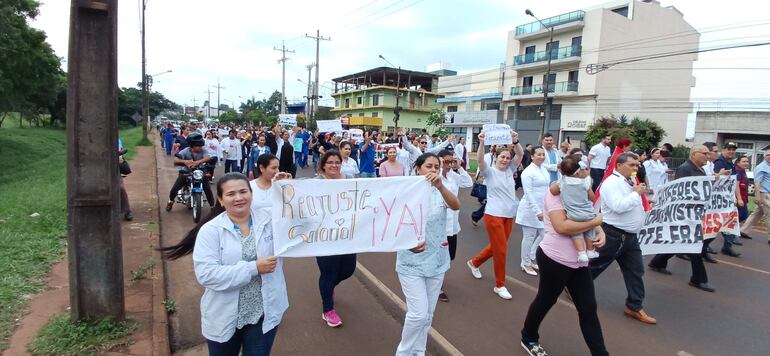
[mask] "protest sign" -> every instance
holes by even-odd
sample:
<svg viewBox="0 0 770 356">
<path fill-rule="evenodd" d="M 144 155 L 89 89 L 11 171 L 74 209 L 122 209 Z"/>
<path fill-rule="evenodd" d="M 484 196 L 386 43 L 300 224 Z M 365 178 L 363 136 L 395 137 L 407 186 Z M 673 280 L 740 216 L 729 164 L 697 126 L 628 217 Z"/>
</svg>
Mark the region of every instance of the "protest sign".
<svg viewBox="0 0 770 356">
<path fill-rule="evenodd" d="M 509 125 L 505 124 L 484 124 L 483 127 L 485 138 L 484 136 L 485 145 L 493 145 L 512 144 L 511 129 Z"/>
<path fill-rule="evenodd" d="M 643 227 L 638 234 L 638 239 L 643 254 L 674 253 L 700 253 L 702 246 L 703 237 L 701 225 L 707 206 L 710 195 L 712 177 L 687 177 L 674 180 L 660 187 L 656 193 L 656 202 L 646 217 Z"/>
<path fill-rule="evenodd" d="M 274 182 L 271 191 L 273 202 L 272 219 L 275 256 L 294 257 L 323 256 L 367 252 L 386 252 L 413 248 L 425 238 L 425 219 L 430 214 L 431 187 L 424 177 L 390 177 L 378 179 L 281 180 Z"/>
<path fill-rule="evenodd" d="M 280 125 L 287 126 L 296 126 L 297 124 L 297 115 L 295 114 L 279 114 L 279 121 Z"/>
<path fill-rule="evenodd" d="M 339 133 L 343 132 L 340 119 L 336 119 L 334 120 L 322 120 L 316 121 L 319 132 L 335 132 Z"/>
<path fill-rule="evenodd" d="M 354 128 L 349 130 L 350 134 L 350 139 L 355 142 L 362 142 L 364 139 L 363 134 L 363 130 Z"/>
<path fill-rule="evenodd" d="M 737 212 L 735 205 L 735 177 L 717 179 L 706 176 L 680 178 L 670 182 L 657 189 L 656 202 L 646 217 L 645 223 L 638 236 L 642 254 L 675 253 L 700 253 L 703 240 L 713 238 L 720 232 L 740 235 Z"/>
<path fill-rule="evenodd" d="M 703 218 L 703 222 L 702 226 L 704 239 L 715 238 L 717 234 L 721 232 L 738 236 L 740 233 L 740 227 L 736 202 L 735 192 L 737 181 L 735 176 L 730 176 L 717 179 L 713 182 L 711 192 L 709 208 Z"/>
</svg>

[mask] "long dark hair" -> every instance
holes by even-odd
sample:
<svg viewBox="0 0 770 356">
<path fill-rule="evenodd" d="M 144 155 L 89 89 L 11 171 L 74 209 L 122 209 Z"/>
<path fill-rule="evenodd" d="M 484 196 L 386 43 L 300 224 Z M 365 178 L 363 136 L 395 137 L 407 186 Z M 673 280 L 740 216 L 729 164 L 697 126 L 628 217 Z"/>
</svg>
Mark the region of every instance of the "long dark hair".
<svg viewBox="0 0 770 356">
<path fill-rule="evenodd" d="M 440 161 L 439 157 L 436 154 L 428 152 L 429 153 L 424 153 L 417 158 L 414 163 L 413 168 L 415 172 L 425 163 L 427 159 L 432 157 L 437 159 L 440 163 Z"/>
<path fill-rule="evenodd" d="M 175 260 L 185 256 L 193 252 L 198 233 L 201 227 L 225 211 L 217 199 L 216 205 L 211 210 L 208 216 L 204 217 L 194 228 L 190 230 L 178 244 L 171 246 L 157 248 L 162 252 L 163 258 L 170 260 Z M 251 189 L 248 178 L 240 172 L 232 172 L 226 174 L 220 178 L 216 185 L 218 198 L 222 198 L 223 192 L 222 186 L 226 183 L 231 181 L 242 180 L 247 183 L 250 191 Z"/>
<path fill-rule="evenodd" d="M 260 168 L 267 168 L 273 160 L 278 160 L 278 159 L 275 155 L 266 153 L 261 155 L 257 158 L 256 163 L 257 167 L 256 168 L 253 176 L 258 177 L 262 175 L 262 172 Z"/>
</svg>

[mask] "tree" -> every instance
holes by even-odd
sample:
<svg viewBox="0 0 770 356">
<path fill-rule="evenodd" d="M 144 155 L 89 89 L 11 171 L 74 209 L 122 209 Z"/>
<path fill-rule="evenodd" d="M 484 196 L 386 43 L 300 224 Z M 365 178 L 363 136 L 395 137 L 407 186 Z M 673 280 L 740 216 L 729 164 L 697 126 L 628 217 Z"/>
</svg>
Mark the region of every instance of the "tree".
<svg viewBox="0 0 770 356">
<path fill-rule="evenodd" d="M 444 125 L 446 114 L 443 110 L 439 109 L 432 109 L 426 121 L 426 126 L 434 133 L 439 135 L 443 137 L 447 132 L 445 129 Z"/>
<path fill-rule="evenodd" d="M 220 123 L 225 124 L 230 124 L 234 123 L 239 120 L 239 116 L 237 112 L 233 109 L 231 108 L 220 114 L 218 120 L 219 118 Z"/>
<path fill-rule="evenodd" d="M 120 88 L 118 94 L 118 120 L 129 120 L 134 113 L 142 113 L 142 91 L 140 86 L 136 88 Z M 159 92 L 152 91 L 149 95 L 149 114 L 151 119 L 162 112 L 177 109 L 178 105 L 172 101 L 166 98 Z"/>
<path fill-rule="evenodd" d="M 631 138 L 634 149 L 647 149 L 658 146 L 666 134 L 664 129 L 660 127 L 657 123 L 648 119 L 644 119 L 636 117 L 629 121 L 625 114 L 618 117 L 612 115 L 600 117 L 596 122 L 588 127 L 585 136 L 586 145 L 590 147 L 598 143 L 605 136 L 610 134 L 615 142 L 618 138 Z"/>
<path fill-rule="evenodd" d="M 61 62 L 46 41 L 45 33 L 29 26 L 28 21 L 36 18 L 39 12 L 39 3 L 35 0 L 4 0 L 0 5 L 0 65 L 0 127 L 9 112 L 19 112 L 20 121 L 25 118 L 30 122 L 34 121 L 39 124 L 41 115 L 46 113 L 51 106 L 55 103 L 63 74 L 60 68 Z"/>
</svg>

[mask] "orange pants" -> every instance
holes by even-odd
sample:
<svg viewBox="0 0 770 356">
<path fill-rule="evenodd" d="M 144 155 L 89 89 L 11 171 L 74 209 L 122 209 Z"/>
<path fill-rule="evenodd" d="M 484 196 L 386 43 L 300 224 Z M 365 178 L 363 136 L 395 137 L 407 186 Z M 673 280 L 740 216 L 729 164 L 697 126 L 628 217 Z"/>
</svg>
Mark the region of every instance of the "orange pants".
<svg viewBox="0 0 770 356">
<path fill-rule="evenodd" d="M 503 218 L 485 214 L 483 220 L 488 233 L 490 242 L 471 262 L 477 269 L 492 256 L 495 275 L 495 279 L 496 287 L 500 288 L 505 285 L 507 246 L 509 237 L 512 231 L 513 223 L 513 218 Z"/>
</svg>

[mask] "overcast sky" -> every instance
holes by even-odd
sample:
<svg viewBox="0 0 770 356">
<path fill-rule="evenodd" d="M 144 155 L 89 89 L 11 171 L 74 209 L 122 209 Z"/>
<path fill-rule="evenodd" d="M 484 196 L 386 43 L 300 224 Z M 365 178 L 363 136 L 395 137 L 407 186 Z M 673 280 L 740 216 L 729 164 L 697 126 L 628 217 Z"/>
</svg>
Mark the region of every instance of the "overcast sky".
<svg viewBox="0 0 770 356">
<path fill-rule="evenodd" d="M 478 0 L 338 0 L 316 1 L 285 0 L 279 1 L 211 0 L 147 0 L 147 43 L 148 75 L 173 70 L 157 77 L 153 88 L 179 104 L 192 105 L 194 97 L 199 106 L 206 97 L 207 86 L 222 83 L 221 102 L 238 106 L 243 97 L 261 97 L 281 87 L 280 51 L 273 50 L 285 39 L 287 48 L 297 52 L 287 55 L 286 76 L 287 99 L 301 101 L 308 88 L 296 79 L 307 81 L 306 65 L 315 61 L 315 41 L 304 37 L 306 33 L 314 35 L 317 28 L 332 41 L 321 41 L 320 71 L 322 100 L 329 100 L 330 79 L 347 74 L 387 64 L 377 57 L 380 53 L 395 65 L 407 69 L 423 71 L 429 63 L 445 62 L 462 74 L 478 70 L 495 68 L 505 61 L 506 34 L 518 25 L 532 21 L 523 13 L 528 6 L 540 19 L 603 3 L 595 0 L 548 1 Z M 712 69 L 717 68 L 770 68 L 770 46 L 700 54 L 696 67 L 697 84 L 692 93 L 693 100 L 707 108 L 726 102 L 748 108 L 769 106 L 770 70 Z M 702 32 L 701 48 L 740 43 L 770 41 L 770 4 L 757 0 L 710 1 L 694 0 L 668 0 L 660 3 L 676 6 L 691 25 Z M 141 79 L 140 24 L 140 0 L 119 0 L 119 86 L 135 86 Z M 56 53 L 66 59 L 67 51 L 70 0 L 42 0 L 40 15 L 33 25 L 45 31 Z M 212 102 L 216 105 L 216 92 L 213 87 Z"/>
</svg>

